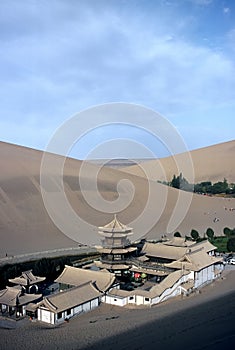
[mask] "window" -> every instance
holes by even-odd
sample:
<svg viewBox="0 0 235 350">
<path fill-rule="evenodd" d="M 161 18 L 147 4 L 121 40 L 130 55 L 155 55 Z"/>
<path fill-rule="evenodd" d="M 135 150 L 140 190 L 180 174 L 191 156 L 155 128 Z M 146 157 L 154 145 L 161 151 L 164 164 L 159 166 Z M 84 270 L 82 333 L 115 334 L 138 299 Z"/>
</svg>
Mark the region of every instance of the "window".
<svg viewBox="0 0 235 350">
<path fill-rule="evenodd" d="M 115 299 L 114 297 L 114 301 L 117 301 L 116 297 Z"/>
<path fill-rule="evenodd" d="M 145 301 L 149 301 L 149 297 L 148 299 L 146 296 Z"/>
<path fill-rule="evenodd" d="M 57 319 L 61 319 L 62 317 L 62 312 L 59 312 L 57 315 Z"/>
<path fill-rule="evenodd" d="M 133 300 L 135 298 L 132 296 L 128 298 L 130 299 L 128 300 Z"/>
<path fill-rule="evenodd" d="M 70 315 L 71 313 L 71 309 L 68 309 L 67 311 L 67 315 Z"/>
</svg>

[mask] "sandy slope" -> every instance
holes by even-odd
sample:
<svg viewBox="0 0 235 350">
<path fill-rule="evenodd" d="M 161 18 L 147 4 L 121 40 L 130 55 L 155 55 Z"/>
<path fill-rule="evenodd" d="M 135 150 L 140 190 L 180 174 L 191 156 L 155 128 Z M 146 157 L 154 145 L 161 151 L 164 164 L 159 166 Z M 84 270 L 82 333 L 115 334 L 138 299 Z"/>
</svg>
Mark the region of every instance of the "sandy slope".
<svg viewBox="0 0 235 350">
<path fill-rule="evenodd" d="M 94 182 L 97 167 L 89 164 L 82 176 L 84 182 L 82 186 L 84 191 L 93 201 L 92 206 L 88 204 L 87 200 L 83 195 L 78 180 L 81 162 L 73 159 L 66 159 L 64 173 L 64 186 L 68 202 L 78 217 L 86 223 L 73 223 L 68 212 L 63 209 L 60 200 L 60 190 L 53 169 L 54 162 L 58 162 L 61 158 L 52 154 L 51 159 L 52 169 L 48 169 L 48 188 L 54 203 L 60 209 L 57 219 L 76 236 L 77 241 L 88 244 L 101 242 L 96 227 L 103 225 L 113 218 L 113 214 L 107 214 L 107 210 L 103 209 L 102 205 L 103 197 L 113 211 L 121 212 L 117 215 L 121 221 L 132 226 L 135 232 L 142 233 L 149 230 L 148 237 L 157 239 L 167 232 L 169 235 L 178 230 L 183 234 L 189 234 L 192 228 L 197 229 L 202 235 L 208 227 L 212 227 L 216 234 L 221 234 L 224 227 L 235 227 L 235 211 L 230 210 L 235 207 L 235 199 L 216 198 L 194 195 L 191 200 L 190 194 L 180 191 L 181 203 L 178 207 L 178 217 L 183 213 L 183 205 L 188 201 L 192 202 L 183 221 L 174 226 L 169 227 L 168 223 L 178 199 L 179 191 L 141 177 L 104 167 L 97 175 L 98 180 Z M 42 199 L 40 185 L 40 167 L 42 152 L 6 143 L 0 143 L 0 235 L 1 239 L 0 250 L 0 256 L 25 253 L 65 247 L 76 246 L 76 242 L 69 238 L 53 223 L 46 210 Z M 218 163 L 223 162 L 227 151 L 232 155 L 232 147 L 235 143 L 222 144 L 223 151 L 219 152 L 220 145 L 214 146 L 217 154 L 221 153 Z M 216 169 L 227 174 L 227 169 L 224 164 L 214 169 L 214 175 L 220 177 Z M 149 194 L 153 201 L 148 208 L 147 203 Z M 119 200 L 122 206 L 114 205 L 113 200 Z M 97 197 L 96 182 L 101 197 Z M 203 149 L 199 153 L 203 159 Z M 130 199 L 130 203 L 126 208 L 126 204 Z M 232 173 L 232 166 L 229 161 L 230 167 Z M 219 221 L 213 222 L 216 217 Z M 124 179 L 130 182 L 120 181 Z M 144 213 L 144 217 L 139 216 Z"/>
<path fill-rule="evenodd" d="M 195 178 L 195 183 L 209 180 L 213 182 L 222 181 L 225 177 L 230 182 L 235 182 L 235 140 L 191 151 L 189 155 L 191 155 Z M 182 169 L 177 169 L 177 164 L 183 167 L 185 162 L 189 159 L 187 154 L 179 154 L 173 157 L 169 157 L 156 160 L 147 161 L 140 164 L 142 166 L 129 166 L 131 167 L 122 168 L 123 171 L 137 175 L 143 176 L 143 171 L 141 167 L 149 174 L 153 180 L 165 180 L 170 181 L 175 173 L 177 176 Z M 189 171 L 188 166 L 185 166 L 183 173 L 184 177 L 189 178 L 188 176 Z"/>
</svg>

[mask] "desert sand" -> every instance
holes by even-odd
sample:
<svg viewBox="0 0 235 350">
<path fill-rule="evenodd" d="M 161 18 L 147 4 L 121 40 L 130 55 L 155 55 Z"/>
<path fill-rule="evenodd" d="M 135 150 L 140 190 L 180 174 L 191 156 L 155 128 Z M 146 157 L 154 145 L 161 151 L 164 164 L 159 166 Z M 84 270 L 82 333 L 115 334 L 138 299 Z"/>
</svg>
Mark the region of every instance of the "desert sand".
<svg viewBox="0 0 235 350">
<path fill-rule="evenodd" d="M 226 178 L 228 182 L 234 183 L 235 181 L 234 161 L 235 145 L 235 140 L 202 148 L 188 152 L 192 160 L 195 178 L 193 183 L 198 183 L 204 181 L 210 181 L 214 182 L 221 181 Z M 176 167 L 189 159 L 187 153 L 181 153 L 174 156 L 147 161 L 141 163 L 152 177 L 151 179 L 171 181 L 174 174 L 178 175 L 181 170 Z M 144 176 L 140 166 L 136 165 L 123 168 L 120 170 L 140 176 Z M 187 168 L 185 168 L 185 171 L 182 175 L 188 179 Z M 163 169 L 164 171 L 165 179 L 163 176 Z"/>
<path fill-rule="evenodd" d="M 118 219 L 125 224 L 133 227 L 134 231 L 150 239 L 159 239 L 164 233 L 171 237 L 175 231 L 180 231 L 182 235 L 190 234 L 191 229 L 196 229 L 202 237 L 209 226 L 214 230 L 216 235 L 222 235 L 224 227 L 235 227 L 235 198 L 228 199 L 194 195 L 181 191 L 157 183 L 156 178 L 152 164 L 147 178 L 142 176 L 138 173 L 132 174 L 105 167 L 95 176 L 97 166 L 88 163 L 86 171 L 83 175 L 84 182 L 83 187 L 85 194 L 89 194 L 96 205 L 96 209 L 89 205 L 81 190 L 78 180 L 82 162 L 67 157 L 64 168 L 64 187 L 68 202 L 78 217 L 84 221 L 84 225 L 71 225 L 66 212 L 62 208 L 59 214 L 59 220 L 64 224 L 65 228 L 69 227 L 74 233 L 76 241 L 55 225 L 46 211 L 41 194 L 40 181 L 40 166 L 43 152 L 19 146 L 0 142 L 0 235 L 1 239 L 0 252 L 0 257 L 37 252 L 53 249 L 76 247 L 78 242 L 86 244 L 100 244 L 100 239 L 97 227 L 103 225 L 112 220 L 113 214 L 109 214 L 99 206 L 103 197 L 112 206 L 114 201 L 118 199 L 120 194 L 125 205 L 130 199 L 130 203 L 118 212 Z M 197 173 L 212 179 L 219 179 L 225 177 L 230 181 L 234 180 L 234 170 L 235 140 L 192 152 Z M 178 223 L 169 227 L 169 222 L 180 194 L 183 203 L 189 200 L 190 204 L 185 217 Z M 59 203 L 60 189 L 56 181 L 56 176 L 52 169 L 48 174 L 49 191 L 52 195 L 54 203 Z M 60 160 L 61 156 L 51 155 L 52 163 Z M 147 206 L 150 193 L 153 201 L 150 207 Z M 166 160 L 166 169 L 170 170 L 171 162 Z M 97 186 L 100 196 L 98 197 L 94 182 Z M 144 219 L 139 220 L 142 213 L 144 213 Z M 154 181 L 150 179 L 152 172 Z M 182 209 L 178 206 L 179 214 Z M 144 232 L 147 227 L 149 232 Z"/>
<path fill-rule="evenodd" d="M 117 307 L 103 304 L 91 312 L 78 316 L 69 322 L 56 327 L 50 326 L 27 320 L 17 321 L 15 329 L 0 329 L 0 346 L 1 350 L 10 349 L 72 349 L 114 349 L 158 349 L 171 350 L 184 348 L 193 349 L 211 349 L 215 350 L 228 348 L 233 349 L 235 344 L 235 271 L 225 271 L 223 277 L 201 289 L 201 294 L 193 294 L 188 297 L 180 297 L 169 300 L 162 304 L 149 308 L 133 309 Z"/>
</svg>

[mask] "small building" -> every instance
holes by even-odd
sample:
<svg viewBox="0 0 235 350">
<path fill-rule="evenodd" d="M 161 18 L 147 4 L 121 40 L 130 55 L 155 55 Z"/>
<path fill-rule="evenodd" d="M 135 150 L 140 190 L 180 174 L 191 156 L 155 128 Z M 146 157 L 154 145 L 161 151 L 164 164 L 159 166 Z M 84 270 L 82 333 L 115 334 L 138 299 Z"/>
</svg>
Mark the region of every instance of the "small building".
<svg viewBox="0 0 235 350">
<path fill-rule="evenodd" d="M 35 276 L 32 272 L 32 270 L 27 270 L 29 271 L 24 271 L 20 276 L 9 280 L 10 283 L 16 285 L 20 285 L 25 292 L 28 293 L 37 293 L 38 291 L 38 286 L 47 278 L 43 277 Z"/>
<path fill-rule="evenodd" d="M 113 220 L 109 223 L 103 227 L 99 227 L 99 234 L 104 237 L 102 240 L 102 247 L 96 247 L 101 254 L 101 260 L 96 262 L 96 264 L 98 267 L 106 269 L 120 276 L 125 271 L 130 268 L 130 260 L 133 255 L 136 255 L 137 247 L 132 247 L 129 238 L 133 233 L 133 229 L 128 227 L 120 222 L 115 215 Z"/>
<path fill-rule="evenodd" d="M 103 293 L 99 292 L 95 287 L 91 281 L 89 281 L 77 287 L 70 288 L 62 292 L 48 296 L 43 298 L 43 300 L 39 303 L 37 313 L 38 320 L 43 322 L 52 324 L 53 325 L 61 323 L 67 320 L 76 315 L 93 310 L 95 308 L 99 305 L 101 297 Z"/>
<path fill-rule="evenodd" d="M 26 308 L 29 303 L 35 302 L 39 301 L 42 297 L 42 294 L 28 294 L 24 292 L 20 286 L 12 287 L 8 287 L 8 285 L 5 289 L 0 291 L 0 311 L 2 315 L 9 316 L 15 316 L 17 317 L 26 315 Z"/>
</svg>

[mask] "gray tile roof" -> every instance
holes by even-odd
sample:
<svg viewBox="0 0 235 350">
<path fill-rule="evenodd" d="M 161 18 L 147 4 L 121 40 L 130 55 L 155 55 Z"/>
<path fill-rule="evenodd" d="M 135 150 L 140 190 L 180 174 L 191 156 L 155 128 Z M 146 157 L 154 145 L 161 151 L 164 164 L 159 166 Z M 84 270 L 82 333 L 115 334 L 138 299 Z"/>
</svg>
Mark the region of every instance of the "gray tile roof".
<svg viewBox="0 0 235 350">
<path fill-rule="evenodd" d="M 89 281 L 92 281 L 99 291 L 103 291 L 102 292 L 107 290 L 111 287 L 115 280 L 115 275 L 107 271 L 96 271 L 73 267 L 66 265 L 62 273 L 61 274 L 55 281 L 59 283 L 66 284 L 74 286 L 78 286 L 85 283 Z"/>
<path fill-rule="evenodd" d="M 16 306 L 17 304 L 17 299 L 18 301 L 18 305 L 25 305 L 29 303 L 40 299 L 43 296 L 40 294 L 21 294 L 21 290 L 17 289 L 19 288 L 10 287 L 6 287 L 6 289 L 0 291 L 0 303 L 3 304 L 10 306 Z"/>
<path fill-rule="evenodd" d="M 36 284 L 45 280 L 45 277 L 43 277 L 35 276 L 32 272 L 32 270 L 30 270 L 22 272 L 21 276 L 11 279 L 9 279 L 9 283 L 10 282 L 14 284 L 18 284 L 22 286 L 24 286 Z"/>
<path fill-rule="evenodd" d="M 77 287 L 71 288 L 65 291 L 54 294 L 43 298 L 39 305 L 40 308 L 46 308 L 55 313 L 57 313 L 80 305 L 90 301 L 99 297 L 103 294 L 96 289 L 90 281 L 84 284 Z"/>
</svg>

